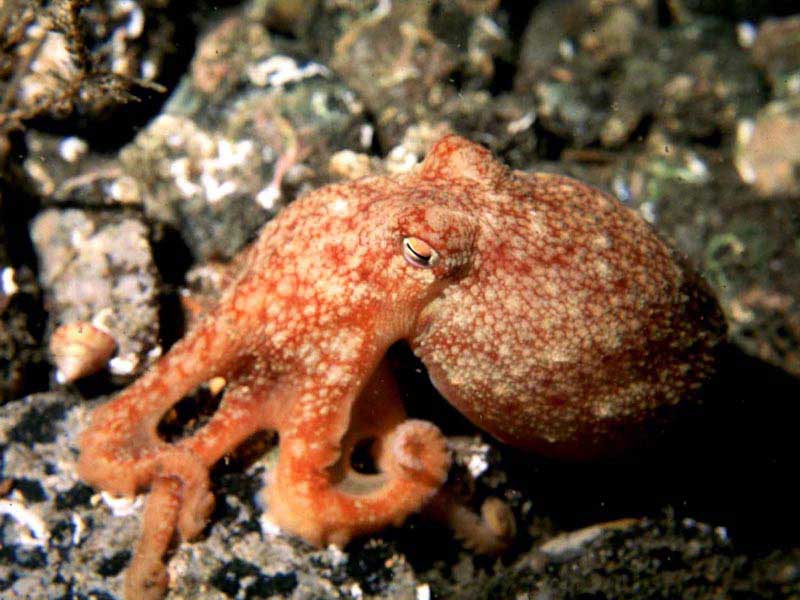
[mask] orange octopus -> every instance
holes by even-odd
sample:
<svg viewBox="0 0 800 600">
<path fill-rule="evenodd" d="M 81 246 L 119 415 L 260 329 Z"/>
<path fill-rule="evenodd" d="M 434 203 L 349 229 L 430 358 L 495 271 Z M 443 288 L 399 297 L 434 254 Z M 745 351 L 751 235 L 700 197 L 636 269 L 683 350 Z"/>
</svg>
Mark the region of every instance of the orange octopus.
<svg viewBox="0 0 800 600">
<path fill-rule="evenodd" d="M 445 438 L 433 423 L 407 418 L 397 385 L 384 357 L 389 346 L 405 339 L 426 367 L 437 390 L 474 423 L 505 443 L 559 457 L 588 458 L 620 450 L 631 443 L 644 423 L 694 394 L 714 368 L 715 348 L 724 335 L 724 321 L 707 287 L 638 215 L 604 193 L 567 177 L 512 171 L 491 157 L 487 150 L 458 136 L 439 140 L 419 168 L 405 175 L 372 177 L 318 189 L 297 200 L 269 223 L 237 262 L 237 269 L 219 302 L 149 372 L 95 412 L 81 440 L 80 477 L 113 494 L 132 495 L 149 487 L 141 537 L 125 583 L 128 598 L 160 598 L 168 584 L 163 558 L 176 531 L 186 541 L 201 532 L 213 506 L 208 470 L 258 430 L 279 432 L 279 461 L 265 497 L 270 517 L 283 529 L 314 544 L 340 543 L 400 522 L 429 502 L 445 482 L 450 461 Z M 160 419 L 183 397 L 214 376 L 227 381 L 222 402 L 207 424 L 186 438 L 168 444 L 156 433 Z M 360 473 L 350 465 L 354 446 L 369 437 L 378 473 Z"/>
</svg>

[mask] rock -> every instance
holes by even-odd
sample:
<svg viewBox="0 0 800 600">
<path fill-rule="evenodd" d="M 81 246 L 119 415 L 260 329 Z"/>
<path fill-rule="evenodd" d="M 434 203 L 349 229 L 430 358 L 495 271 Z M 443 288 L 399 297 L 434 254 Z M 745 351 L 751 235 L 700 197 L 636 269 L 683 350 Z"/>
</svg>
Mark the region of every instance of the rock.
<svg viewBox="0 0 800 600">
<path fill-rule="evenodd" d="M 652 89 L 658 86 L 659 67 L 650 60 L 647 69 L 639 68 L 635 61 L 637 55 L 652 55 L 648 50 L 657 36 L 654 11 L 642 3 L 623 2 L 611 8 L 601 3 L 562 2 L 552 1 L 543 4 L 534 11 L 523 40 L 514 88 L 518 93 L 532 96 L 535 100 L 537 117 L 548 131 L 578 147 L 587 146 L 602 138 L 604 145 L 615 146 L 625 142 L 652 105 L 653 99 Z"/>
<path fill-rule="evenodd" d="M 543 128 L 572 146 L 585 147 L 600 142 L 604 147 L 613 148 L 625 144 L 651 118 L 672 134 L 687 139 L 701 139 L 732 134 L 737 118 L 754 114 L 762 95 L 757 74 L 741 48 L 734 43 L 733 27 L 723 22 L 712 20 L 661 29 L 656 26 L 656 14 L 643 3 L 625 2 L 611 6 L 603 3 L 551 2 L 543 5 L 534 12 L 523 42 L 515 87 L 517 93 L 530 95 L 535 100 L 536 114 Z"/>
<path fill-rule="evenodd" d="M 41 213 L 31 224 L 31 235 L 40 259 L 40 281 L 47 293 L 51 332 L 58 325 L 79 321 L 94 322 L 113 337 L 117 345 L 117 355 L 108 363 L 112 374 L 127 376 L 140 372 L 151 357 L 160 352 L 158 342 L 158 283 L 147 235 L 147 228 L 137 219 L 123 216 L 114 212 L 89 212 L 77 209 L 50 209 Z"/>
<path fill-rule="evenodd" d="M 142 203 L 140 185 L 132 178 L 124 173 L 115 157 L 94 151 L 87 141 L 77 136 L 53 136 L 29 129 L 26 133 L 27 156 L 24 162 L 24 168 L 35 192 L 49 205 L 137 207 Z"/>
<path fill-rule="evenodd" d="M 331 180 L 327 167 L 330 155 L 341 149 L 363 149 L 360 142 L 365 125 L 363 110 L 353 93 L 323 65 L 280 50 L 260 23 L 248 21 L 245 14 L 233 14 L 213 27 L 200 41 L 189 75 L 183 80 L 160 115 L 120 153 L 121 168 L 141 187 L 146 217 L 179 230 L 192 255 L 199 260 L 230 259 L 282 205 L 299 192 Z"/>
<path fill-rule="evenodd" d="M 724 531 L 688 519 L 680 522 L 668 515 L 657 520 L 627 521 L 625 526 L 605 528 L 599 526 L 571 534 L 572 540 L 560 539 L 557 554 L 555 539 L 544 545 L 547 551 L 537 555 L 525 554 L 509 569 L 499 573 L 462 597 L 471 600 L 490 598 L 562 598 L 583 595 L 608 598 L 633 597 L 653 597 L 666 587 L 673 590 L 680 589 L 680 596 L 686 598 L 716 597 L 723 589 L 725 594 L 754 593 L 763 598 L 784 598 L 798 592 L 796 583 L 773 577 L 773 563 L 784 559 L 788 565 L 797 565 L 800 558 L 789 553 L 765 558 L 752 558 L 736 552 L 727 542 Z"/>
<path fill-rule="evenodd" d="M 162 115 L 154 120 L 120 155 L 125 169 L 142 187 L 145 215 L 155 222 L 169 225 L 178 230 L 195 259 L 202 260 L 230 258 L 251 239 L 270 215 L 256 200 L 261 190 L 266 189 L 261 155 L 252 139 L 237 140 L 205 130 L 185 116 Z M 274 197 L 270 196 L 270 208 L 278 206 L 280 192 L 276 189 Z"/>
<path fill-rule="evenodd" d="M 766 197 L 776 195 L 800 196 L 800 102 L 789 103 L 776 101 L 763 107 L 758 113 L 754 121 L 744 121 L 740 124 L 736 152 L 736 166 L 743 181 L 753 187 L 758 194 Z"/>
<path fill-rule="evenodd" d="M 615 531 L 634 527 L 639 523 L 633 519 L 625 519 L 623 520 L 595 525 L 571 532 L 561 534 L 550 539 L 538 547 L 538 551 L 545 556 L 547 560 L 558 564 L 568 562 L 577 558 L 586 552 L 591 545 L 603 536 Z"/>
<path fill-rule="evenodd" d="M 737 43 L 732 25 L 712 19 L 670 29 L 665 32 L 665 38 L 658 46 L 663 49 L 658 57 L 665 65 L 667 77 L 659 93 L 659 120 L 671 134 L 694 140 L 710 139 L 712 143 L 715 137 L 734 137 L 738 120 L 753 116 L 765 98 L 757 71 L 752 65 L 743 49 Z M 642 60 L 649 60 L 643 55 Z"/>
<path fill-rule="evenodd" d="M 768 18 L 760 24 L 751 50 L 754 62 L 766 72 L 775 98 L 783 98 L 800 93 L 800 15 L 781 18 Z"/>
<path fill-rule="evenodd" d="M 491 16 L 492 2 L 465 2 L 454 4 L 443 3 L 436 11 L 429 3 L 408 2 L 381 4 L 376 10 L 359 16 L 338 38 L 334 44 L 330 65 L 360 95 L 368 109 L 375 115 L 378 138 L 385 148 L 399 143 L 405 129 L 417 121 L 435 122 L 437 113 L 442 104 L 456 96 L 457 90 L 449 78 L 457 76 L 464 79 L 463 88 L 479 87 L 495 75 L 494 60 L 509 47 L 507 33 Z"/>
</svg>

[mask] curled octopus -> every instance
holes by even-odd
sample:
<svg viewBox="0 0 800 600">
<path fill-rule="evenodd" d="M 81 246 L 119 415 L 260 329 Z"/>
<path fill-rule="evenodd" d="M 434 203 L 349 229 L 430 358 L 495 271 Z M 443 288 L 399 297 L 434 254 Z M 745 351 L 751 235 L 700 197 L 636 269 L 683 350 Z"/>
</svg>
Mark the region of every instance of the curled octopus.
<svg viewBox="0 0 800 600">
<path fill-rule="evenodd" d="M 115 494 L 131 495 L 149 488 L 141 536 L 125 585 L 129 598 L 161 597 L 168 582 L 162 558 L 176 532 L 185 541 L 200 533 L 215 502 L 209 488 L 209 468 L 257 431 L 274 430 L 280 435 L 279 461 L 265 495 L 270 517 L 284 530 L 315 544 L 340 543 L 402 521 L 432 499 L 446 479 L 450 462 L 445 438 L 433 423 L 408 418 L 395 380 L 384 355 L 392 344 L 404 339 L 426 367 L 436 389 L 475 424 L 505 443 L 553 456 L 582 460 L 628 447 L 642 425 L 666 408 L 692 397 L 714 368 L 715 347 L 724 335 L 724 321 L 708 288 L 636 213 L 600 191 L 567 177 L 512 171 L 494 159 L 487 150 L 458 136 L 441 139 L 413 172 L 331 185 L 304 195 L 271 221 L 238 261 L 238 269 L 216 306 L 143 376 L 95 412 L 81 440 L 79 475 L 92 485 Z M 222 402 L 207 424 L 183 439 L 168 443 L 156 431 L 162 417 L 183 397 L 214 376 L 227 381 Z M 350 465 L 354 447 L 369 437 L 377 473 L 360 473 Z"/>
</svg>

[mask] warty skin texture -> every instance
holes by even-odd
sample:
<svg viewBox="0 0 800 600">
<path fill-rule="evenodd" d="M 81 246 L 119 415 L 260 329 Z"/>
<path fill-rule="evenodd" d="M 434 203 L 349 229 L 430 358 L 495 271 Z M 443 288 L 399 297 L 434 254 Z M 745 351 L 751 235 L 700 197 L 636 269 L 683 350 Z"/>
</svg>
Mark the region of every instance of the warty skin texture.
<svg viewBox="0 0 800 600">
<path fill-rule="evenodd" d="M 450 461 L 442 433 L 431 423 L 407 418 L 399 391 L 384 358 L 389 345 L 405 339 L 427 368 L 437 390 L 477 425 L 508 444 L 560 457 L 589 458 L 626 448 L 642 425 L 668 407 L 691 398 L 712 371 L 716 346 L 725 333 L 718 306 L 704 284 L 639 216 L 602 192 L 567 177 L 510 171 L 480 146 L 453 135 L 440 140 L 417 170 L 402 176 L 368 178 L 318 189 L 297 200 L 266 226 L 257 241 L 241 255 L 221 300 L 149 372 L 96 412 L 81 441 L 80 474 L 87 482 L 110 493 L 131 495 L 149 488 L 142 533 L 125 585 L 128 598 L 160 597 L 168 584 L 162 558 L 174 533 L 187 540 L 200 533 L 213 505 L 207 469 L 257 430 L 276 430 L 280 437 L 280 458 L 266 496 L 270 517 L 285 530 L 315 544 L 340 543 L 402 521 L 429 501 L 443 485 Z M 222 404 L 207 425 L 179 442 L 166 443 L 155 432 L 160 419 L 177 401 L 214 376 L 227 381 Z M 359 474 L 349 464 L 353 446 L 370 437 L 378 474 Z M 409 247 L 419 253 L 436 252 L 429 264 L 410 253 Z"/>
</svg>

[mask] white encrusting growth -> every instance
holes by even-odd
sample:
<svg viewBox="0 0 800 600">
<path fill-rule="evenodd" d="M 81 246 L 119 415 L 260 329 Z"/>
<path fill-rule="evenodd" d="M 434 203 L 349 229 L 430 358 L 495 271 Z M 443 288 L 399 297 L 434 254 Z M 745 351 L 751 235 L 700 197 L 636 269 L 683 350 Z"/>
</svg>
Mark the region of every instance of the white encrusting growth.
<svg viewBox="0 0 800 600">
<path fill-rule="evenodd" d="M 33 511 L 20 502 L 13 500 L 0 499 L 0 515 L 7 515 L 25 528 L 19 534 L 19 542 L 24 546 L 46 546 L 50 537 L 50 533 L 44 520 L 34 511 Z"/>
<path fill-rule="evenodd" d="M 253 84 L 260 87 L 273 86 L 279 87 L 305 79 L 317 76 L 326 77 L 330 75 L 329 69 L 318 63 L 310 62 L 300 67 L 296 59 L 285 55 L 274 55 L 258 63 L 247 65 L 246 70 L 247 76 Z"/>
<path fill-rule="evenodd" d="M 95 504 L 101 500 L 111 511 L 115 517 L 123 517 L 135 514 L 141 510 L 143 503 L 143 496 L 138 496 L 134 497 L 120 496 L 113 495 L 104 491 L 99 494 L 99 501 L 92 497 L 92 503 Z"/>
<path fill-rule="evenodd" d="M 67 162 L 74 163 L 81 159 L 88 151 L 88 144 L 83 140 L 75 136 L 70 136 L 63 139 L 59 144 L 59 155 Z"/>
<path fill-rule="evenodd" d="M 18 292 L 19 288 L 15 280 L 15 269 L 12 267 L 4 267 L 0 273 L 0 286 L 2 286 L 2 293 L 8 297 L 12 296 Z"/>
</svg>

